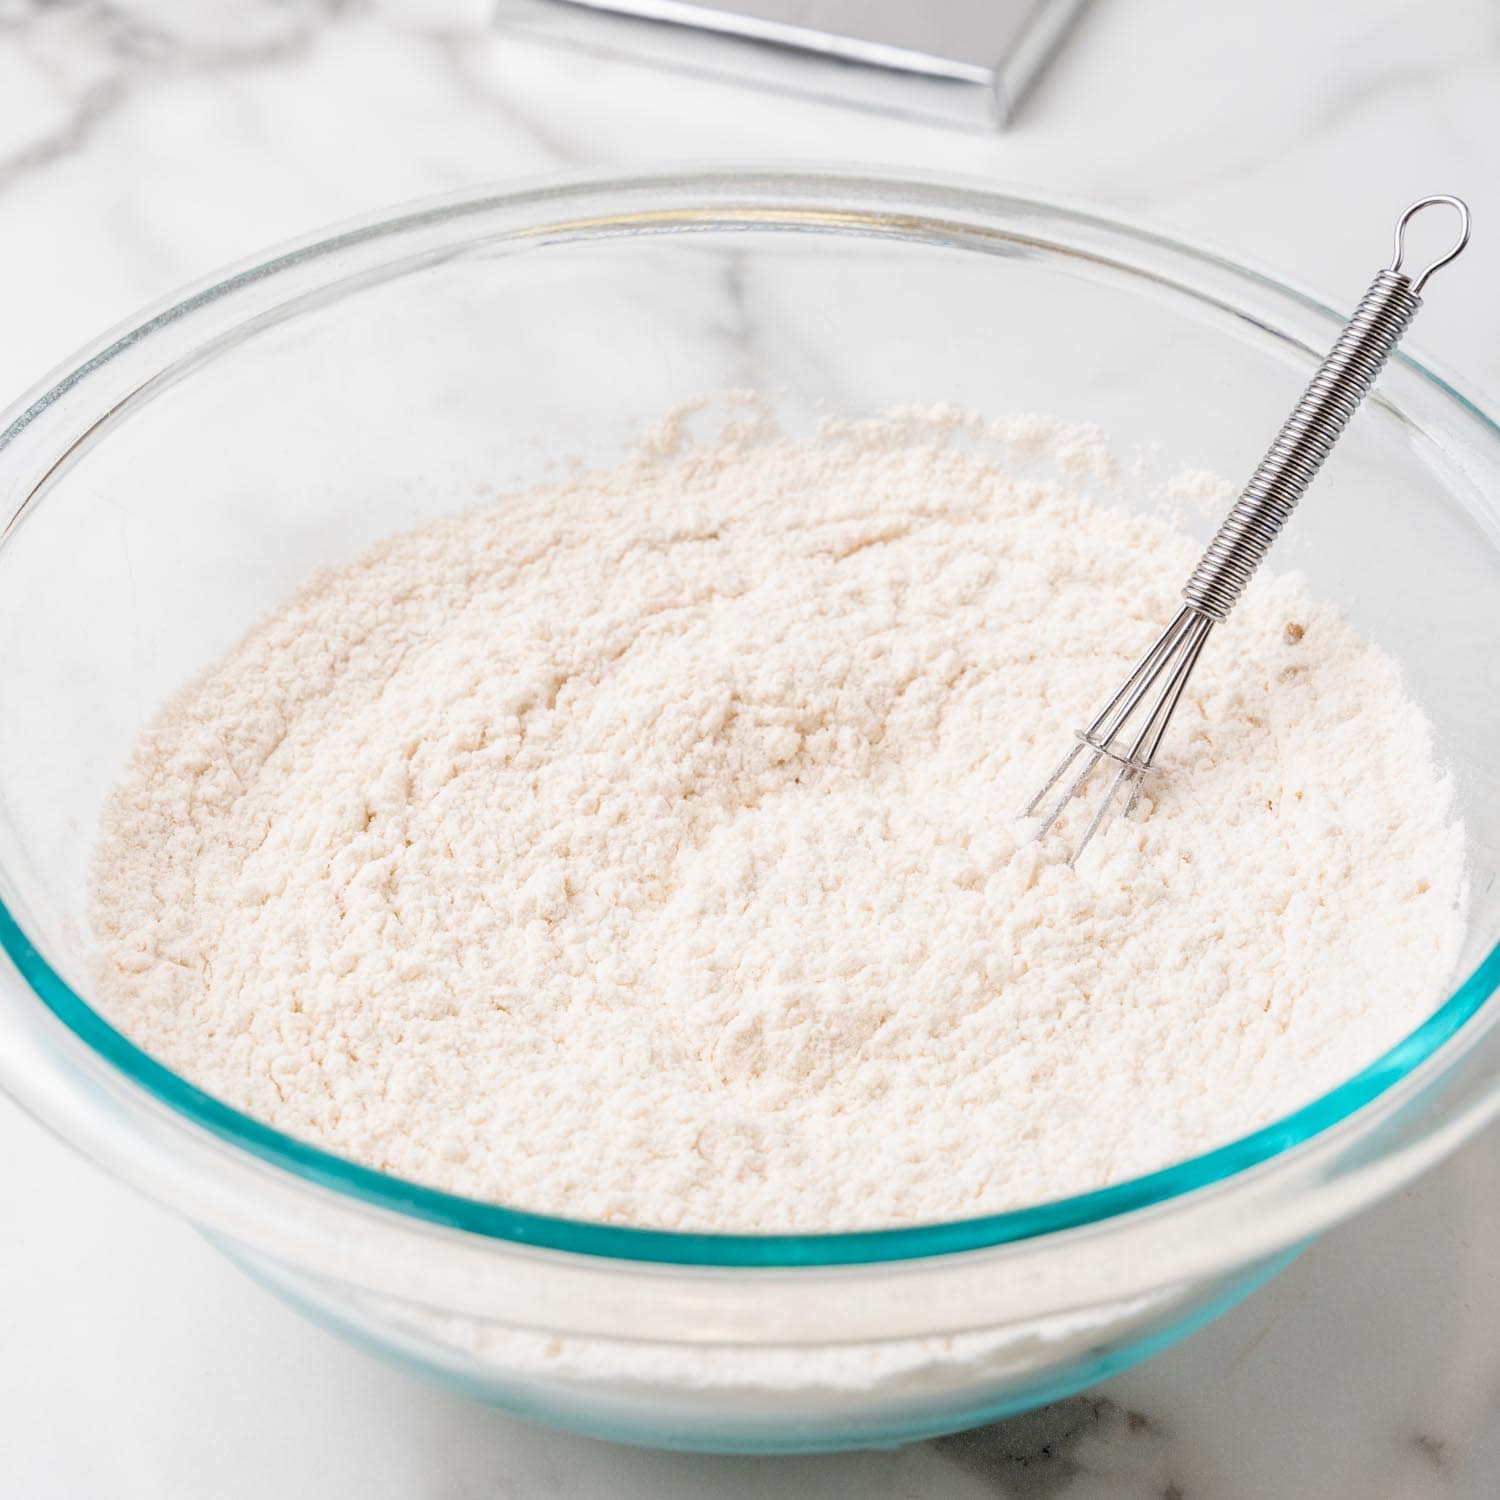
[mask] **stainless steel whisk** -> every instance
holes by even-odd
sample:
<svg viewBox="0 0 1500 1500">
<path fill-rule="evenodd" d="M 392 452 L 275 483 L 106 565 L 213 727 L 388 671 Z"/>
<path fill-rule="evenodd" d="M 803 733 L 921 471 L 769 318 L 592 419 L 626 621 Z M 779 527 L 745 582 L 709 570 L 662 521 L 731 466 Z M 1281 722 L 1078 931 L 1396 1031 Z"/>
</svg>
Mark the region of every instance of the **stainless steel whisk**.
<svg viewBox="0 0 1500 1500">
<path fill-rule="evenodd" d="M 1423 287 L 1434 272 L 1453 260 L 1468 242 L 1471 221 L 1466 203 L 1452 195 L 1433 195 L 1411 204 L 1396 223 L 1392 263 L 1377 275 L 1181 590 L 1184 606 L 1090 724 L 1025 809 L 1022 816 L 1033 816 L 1082 756 L 1085 761 L 1042 820 L 1035 837 L 1044 837 L 1103 760 L 1119 766 L 1068 861 L 1074 865 L 1125 791 L 1125 815 L 1132 809 L 1213 626 L 1226 618 L 1415 315 Z M 1413 276 L 1403 271 L 1407 225 L 1420 210 L 1441 204 L 1458 214 L 1460 233 L 1450 249 Z"/>
</svg>

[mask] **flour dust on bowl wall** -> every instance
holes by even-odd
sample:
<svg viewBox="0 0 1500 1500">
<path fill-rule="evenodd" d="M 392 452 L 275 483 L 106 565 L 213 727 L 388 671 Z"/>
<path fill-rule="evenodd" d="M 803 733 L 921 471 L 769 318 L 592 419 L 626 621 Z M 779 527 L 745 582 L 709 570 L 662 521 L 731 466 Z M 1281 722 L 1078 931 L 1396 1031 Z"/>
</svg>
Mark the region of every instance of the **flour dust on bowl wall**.
<svg viewBox="0 0 1500 1500">
<path fill-rule="evenodd" d="M 1497 702 L 1482 670 L 1500 606 L 1495 427 L 1411 361 L 1392 365 L 1263 574 L 1201 659 L 1158 771 L 1076 865 L 1017 814 L 1051 757 L 1157 629 L 1223 504 L 1341 320 L 1265 279 L 1102 218 L 962 188 L 758 174 L 580 184 L 447 201 L 303 246 L 204 288 L 100 346 L 13 414 L 0 455 L 8 527 L 0 553 L 0 932 L 7 952 L 0 1062 L 7 1087 L 81 1149 L 193 1219 L 246 1270 L 351 1339 L 510 1410 L 629 1441 L 764 1451 L 890 1442 L 960 1427 L 1088 1385 L 1215 1315 L 1310 1237 L 1446 1151 L 1492 1112 Z"/>
</svg>

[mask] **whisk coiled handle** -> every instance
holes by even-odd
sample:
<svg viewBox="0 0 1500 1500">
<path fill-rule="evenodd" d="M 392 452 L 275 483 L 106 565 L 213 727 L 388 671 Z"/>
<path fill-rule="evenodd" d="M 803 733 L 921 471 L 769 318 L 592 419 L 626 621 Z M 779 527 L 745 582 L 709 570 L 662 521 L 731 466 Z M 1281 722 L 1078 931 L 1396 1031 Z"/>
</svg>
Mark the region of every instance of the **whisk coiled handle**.
<svg viewBox="0 0 1500 1500">
<path fill-rule="evenodd" d="M 1409 325 L 1421 303 L 1420 292 L 1430 274 L 1458 254 L 1468 239 L 1469 215 L 1462 201 L 1443 194 L 1414 203 L 1398 221 L 1392 266 L 1379 272 L 1196 566 L 1182 593 L 1188 606 L 1217 622 L 1227 616 Z M 1460 214 L 1460 236 L 1453 248 L 1414 277 L 1401 271 L 1405 226 L 1418 210 L 1435 203 L 1450 205 Z"/>
</svg>

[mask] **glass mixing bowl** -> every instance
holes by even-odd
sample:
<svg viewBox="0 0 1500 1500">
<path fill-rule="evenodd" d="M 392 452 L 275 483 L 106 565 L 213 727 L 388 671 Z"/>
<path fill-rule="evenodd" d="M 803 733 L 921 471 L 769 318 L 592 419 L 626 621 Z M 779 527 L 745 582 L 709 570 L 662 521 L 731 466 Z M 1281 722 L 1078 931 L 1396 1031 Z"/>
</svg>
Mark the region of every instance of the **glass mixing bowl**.
<svg viewBox="0 0 1500 1500">
<path fill-rule="evenodd" d="M 985 412 L 1041 411 L 1102 424 L 1124 451 L 1245 476 L 1343 319 L 1310 298 L 1242 267 L 1091 213 L 972 188 L 838 175 L 715 173 L 548 185 L 445 199 L 311 239 L 192 290 L 97 343 L 0 418 L 0 966 L 0 1081 L 36 1116 L 92 1158 L 188 1217 L 249 1272 L 318 1320 L 382 1354 L 513 1411 L 591 1433 L 655 1444 L 765 1451 L 891 1443 L 961 1427 L 1072 1391 L 1152 1352 L 1225 1307 L 1314 1235 L 1432 1163 L 1496 1111 L 1500 902 L 1500 691 L 1492 664 L 1500 609 L 1500 430 L 1448 384 L 1408 357 L 1395 360 L 1276 553 L 1397 657 L 1435 724 L 1469 836 L 1472 894 L 1460 984 L 1432 1018 L 1356 1077 L 1283 1121 L 1207 1155 L 1105 1190 L 982 1219 L 857 1234 L 722 1236 L 650 1232 L 542 1217 L 444 1194 L 348 1164 L 223 1107 L 140 1053 L 91 1009 L 85 878 L 97 813 L 139 730 L 159 704 L 317 566 L 347 558 L 376 538 L 538 479 L 560 460 L 608 460 L 675 401 L 738 385 L 767 391 L 787 423 L 945 399 Z M 1114 503 L 1150 504 L 1146 482 Z"/>
</svg>

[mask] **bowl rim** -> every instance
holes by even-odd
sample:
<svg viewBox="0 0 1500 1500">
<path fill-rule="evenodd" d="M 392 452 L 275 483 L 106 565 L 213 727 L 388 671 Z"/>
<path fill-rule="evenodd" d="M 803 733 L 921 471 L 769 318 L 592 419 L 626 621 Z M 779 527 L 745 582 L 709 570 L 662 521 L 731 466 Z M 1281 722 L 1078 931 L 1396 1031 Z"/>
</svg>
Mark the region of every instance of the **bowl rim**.
<svg viewBox="0 0 1500 1500">
<path fill-rule="evenodd" d="M 292 1137 L 212 1097 L 144 1052 L 99 1014 L 50 964 L 0 898 L 0 947 L 51 1014 L 128 1083 L 213 1136 L 301 1180 L 381 1209 L 492 1240 L 617 1261 L 712 1267 L 852 1266 L 916 1260 L 990 1248 L 1114 1221 L 1241 1176 L 1324 1135 L 1403 1081 L 1454 1037 L 1500 987 L 1500 941 L 1431 1015 L 1359 1072 L 1279 1120 L 1209 1151 L 1109 1186 L 996 1214 L 883 1229 L 760 1234 L 664 1230 L 547 1215 L 451 1193 L 368 1167 Z M 1336 327 L 1344 320 L 1319 299 L 1237 259 L 1070 200 L 930 174 L 885 176 L 858 169 L 769 169 L 757 166 L 622 175 L 564 174 L 505 188 L 470 190 L 388 209 L 285 243 L 157 302 L 72 357 L 0 417 L 0 455 L 66 393 L 151 333 L 212 302 L 359 243 L 502 207 L 547 207 L 592 194 L 673 193 L 677 200 L 640 229 L 660 233 L 682 232 L 695 208 L 713 207 L 719 227 L 734 226 L 733 195 L 737 190 L 760 201 L 778 192 L 804 206 L 810 200 L 862 197 L 878 219 L 881 196 L 927 204 L 934 226 L 956 227 L 938 213 L 959 206 L 981 217 L 1038 211 L 1074 230 L 1090 230 L 1249 283 L 1300 305 Z M 1399 362 L 1474 419 L 1500 445 L 1500 425 L 1443 375 L 1404 353 Z M 49 469 L 0 527 L 0 545 L 51 476 Z M 1206 295 L 1123 261 L 1120 267 L 1203 301 Z M 989 230 L 1003 242 L 1023 247 L 1029 238 L 992 222 Z M 848 232 L 834 219 L 815 226 L 829 233 Z M 893 217 L 884 233 L 910 239 Z M 758 229 L 792 228 L 756 217 Z"/>
</svg>

